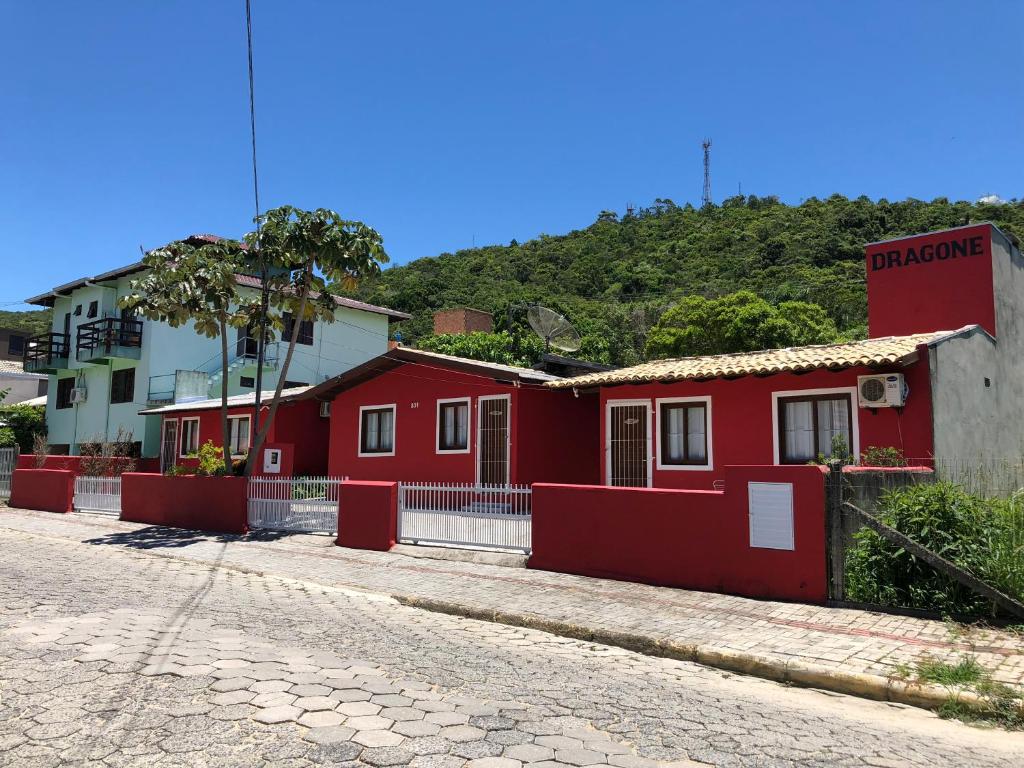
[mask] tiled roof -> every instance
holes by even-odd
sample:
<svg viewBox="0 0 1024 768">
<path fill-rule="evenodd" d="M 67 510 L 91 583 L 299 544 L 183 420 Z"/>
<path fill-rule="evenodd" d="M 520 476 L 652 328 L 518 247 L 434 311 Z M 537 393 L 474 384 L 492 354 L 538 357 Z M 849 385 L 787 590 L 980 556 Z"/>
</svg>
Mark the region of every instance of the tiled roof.
<svg viewBox="0 0 1024 768">
<path fill-rule="evenodd" d="M 840 369 L 858 366 L 874 366 L 901 362 L 913 355 L 919 345 L 932 343 L 965 330 L 958 331 L 941 331 L 904 336 L 883 337 L 838 344 L 809 346 L 720 355 L 657 360 L 635 366 L 564 379 L 548 383 L 548 387 L 560 388 L 690 380 L 699 380 L 750 375 L 764 375 L 820 369 Z"/>
<path fill-rule="evenodd" d="M 38 374 L 25 371 L 21 361 L 15 361 L 0 359 L 0 375 L 9 375 L 13 374 L 30 378 L 42 379 L 47 378 L 45 374 Z"/>
</svg>

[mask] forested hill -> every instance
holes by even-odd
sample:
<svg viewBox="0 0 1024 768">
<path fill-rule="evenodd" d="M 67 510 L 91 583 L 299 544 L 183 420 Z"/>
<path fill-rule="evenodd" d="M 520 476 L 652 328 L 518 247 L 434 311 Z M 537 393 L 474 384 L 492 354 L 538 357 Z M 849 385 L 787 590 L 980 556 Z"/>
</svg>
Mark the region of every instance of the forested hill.
<svg viewBox="0 0 1024 768">
<path fill-rule="evenodd" d="M 782 204 L 776 198 L 734 197 L 703 211 L 664 200 L 624 216 L 603 211 L 589 227 L 560 236 L 543 235 L 528 242 L 468 249 L 421 259 L 385 270 L 379 277 L 362 282 L 358 297 L 414 314 L 399 331 L 408 343 L 430 332 L 434 309 L 465 305 L 493 312 L 499 331 L 511 317 L 514 331 L 523 327 L 525 316 L 515 305 L 538 301 L 568 315 L 585 340 L 580 356 L 623 365 L 641 360 L 648 330 L 666 310 L 687 295 L 715 297 L 741 290 L 752 291 L 772 304 L 796 300 L 820 305 L 845 337 L 862 335 L 866 321 L 863 250 L 867 242 L 988 220 L 1024 240 L 1024 203 L 978 204 L 945 200 L 888 202 L 835 195 L 827 199 L 810 199 L 797 206 Z"/>
</svg>

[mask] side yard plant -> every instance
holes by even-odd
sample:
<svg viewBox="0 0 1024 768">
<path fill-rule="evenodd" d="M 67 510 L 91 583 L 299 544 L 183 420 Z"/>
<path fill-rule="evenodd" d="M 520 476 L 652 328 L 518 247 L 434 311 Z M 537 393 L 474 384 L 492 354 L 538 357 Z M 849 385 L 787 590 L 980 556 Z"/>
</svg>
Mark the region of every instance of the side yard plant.
<svg viewBox="0 0 1024 768">
<path fill-rule="evenodd" d="M 880 500 L 879 517 L 885 523 L 999 590 L 1019 600 L 1024 600 L 1024 491 L 1007 498 L 988 498 L 972 495 L 953 483 L 941 482 L 935 484 L 908 486 L 887 492 Z M 861 602 L 938 611 L 945 614 L 984 618 L 993 616 L 993 607 L 988 601 L 867 528 L 854 535 L 855 545 L 846 553 L 847 597 Z"/>
</svg>

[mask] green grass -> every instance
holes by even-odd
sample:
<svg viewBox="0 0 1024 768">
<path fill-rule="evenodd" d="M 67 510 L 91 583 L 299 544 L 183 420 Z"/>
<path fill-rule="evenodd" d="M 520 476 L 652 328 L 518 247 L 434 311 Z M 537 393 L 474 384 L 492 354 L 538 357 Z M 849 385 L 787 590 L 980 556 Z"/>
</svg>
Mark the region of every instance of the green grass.
<svg viewBox="0 0 1024 768">
<path fill-rule="evenodd" d="M 986 673 L 973 656 L 964 656 L 955 665 L 939 661 L 928 656 L 916 664 L 916 679 L 922 682 L 934 683 L 945 686 L 968 686 L 979 682 L 984 679 Z"/>
<path fill-rule="evenodd" d="M 994 681 L 986 670 L 979 664 L 974 656 L 964 655 L 954 664 L 941 661 L 926 655 L 911 667 L 906 665 L 897 666 L 897 676 L 917 682 L 941 685 L 950 691 L 950 695 L 937 712 L 943 719 L 957 719 L 966 723 L 995 725 L 1010 730 L 1024 730 L 1024 709 L 1019 694 L 1008 686 Z M 971 691 L 981 698 L 981 706 L 966 704 L 959 695 L 963 691 Z"/>
</svg>

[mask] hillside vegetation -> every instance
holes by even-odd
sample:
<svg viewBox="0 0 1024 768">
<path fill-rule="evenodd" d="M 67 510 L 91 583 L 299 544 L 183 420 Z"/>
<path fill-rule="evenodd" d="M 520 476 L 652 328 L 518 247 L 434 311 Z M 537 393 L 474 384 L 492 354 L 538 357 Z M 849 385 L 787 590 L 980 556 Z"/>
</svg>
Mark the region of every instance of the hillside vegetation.
<svg viewBox="0 0 1024 768">
<path fill-rule="evenodd" d="M 830 323 L 822 324 L 814 308 L 788 306 L 783 311 L 813 318 L 820 328 L 827 326 L 841 339 L 865 334 L 866 310 L 863 245 L 873 241 L 989 220 L 1011 234 L 1024 239 L 1024 203 L 978 204 L 945 200 L 889 202 L 835 195 L 827 199 L 811 199 L 792 207 L 773 198 L 736 197 L 702 211 L 663 200 L 624 217 L 605 210 L 590 227 L 559 236 L 542 235 L 532 241 L 468 249 L 421 259 L 386 270 L 378 277 L 364 281 L 356 292 L 360 298 L 414 314 L 398 330 L 407 344 L 431 332 L 434 309 L 465 305 L 493 312 L 498 330 L 526 333 L 524 304 L 537 302 L 561 311 L 576 325 L 584 340 L 579 357 L 626 365 L 644 359 L 650 330 L 664 313 L 687 297 L 715 298 L 748 290 L 774 307 L 795 301 L 819 306 Z M 651 354 L 664 348 L 660 343 L 652 345 Z"/>
<path fill-rule="evenodd" d="M 48 332 L 51 328 L 51 310 L 44 310 L 17 312 L 0 310 L 0 328 L 24 331 L 32 335 Z"/>
</svg>

